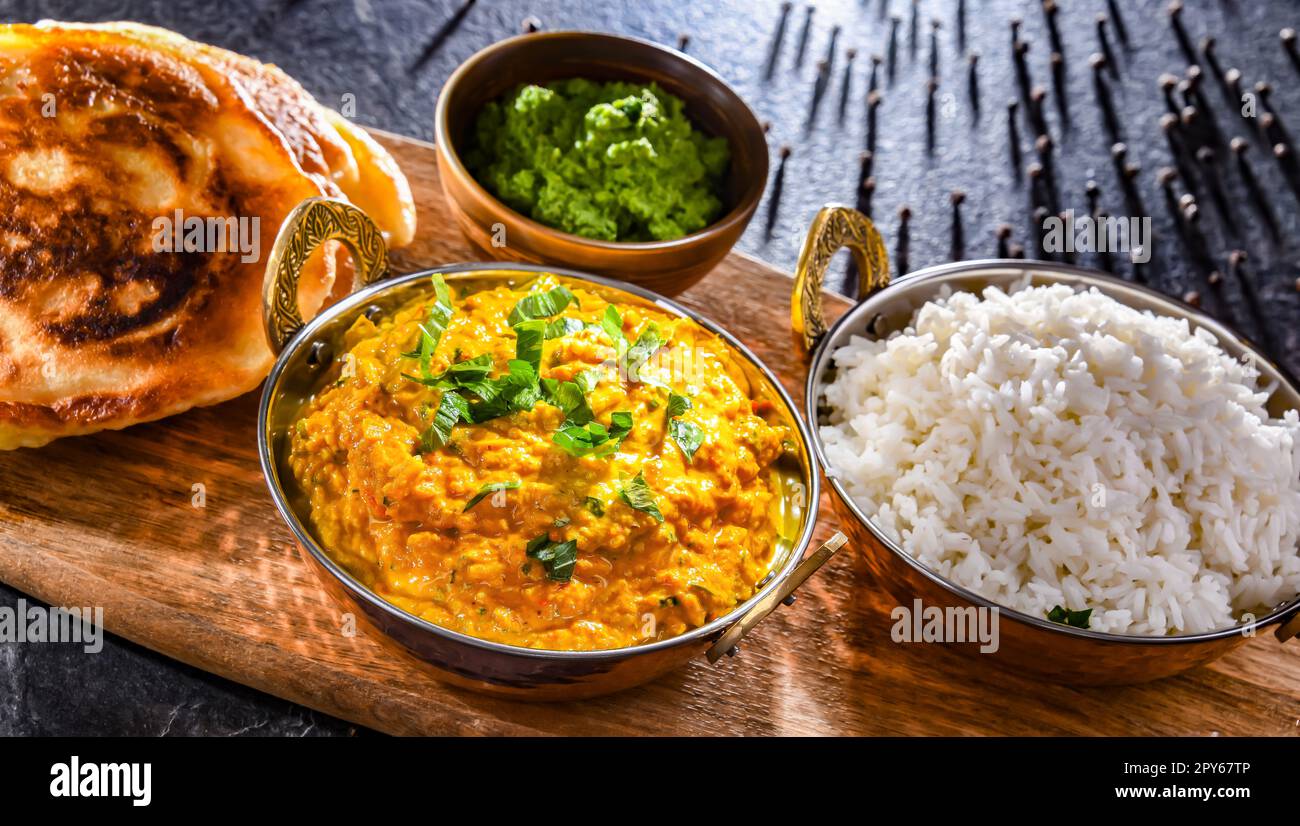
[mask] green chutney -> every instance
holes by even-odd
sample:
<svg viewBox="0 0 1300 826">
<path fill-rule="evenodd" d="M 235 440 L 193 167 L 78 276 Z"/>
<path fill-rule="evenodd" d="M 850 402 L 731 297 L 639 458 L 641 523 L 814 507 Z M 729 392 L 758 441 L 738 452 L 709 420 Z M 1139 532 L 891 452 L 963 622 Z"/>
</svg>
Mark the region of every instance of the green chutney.
<svg viewBox="0 0 1300 826">
<path fill-rule="evenodd" d="M 709 138 L 695 129 L 684 114 L 684 102 L 656 86 L 625 82 L 600 83 L 578 78 L 539 85 L 521 85 L 500 100 L 487 104 L 475 123 L 474 144 L 465 157 L 469 170 L 481 184 L 512 208 L 548 226 L 585 237 L 610 241 L 673 240 L 704 228 L 718 217 L 724 207 L 719 197 L 730 154 L 725 138 Z"/>
</svg>

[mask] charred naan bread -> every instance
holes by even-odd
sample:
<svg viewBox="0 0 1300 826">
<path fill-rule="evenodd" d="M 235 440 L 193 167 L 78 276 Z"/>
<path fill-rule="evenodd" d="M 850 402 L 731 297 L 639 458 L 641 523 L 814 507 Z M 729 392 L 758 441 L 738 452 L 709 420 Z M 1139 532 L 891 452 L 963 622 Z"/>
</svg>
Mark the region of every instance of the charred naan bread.
<svg viewBox="0 0 1300 826">
<path fill-rule="evenodd" d="M 261 328 L 261 287 L 266 257 L 285 215 L 305 198 L 322 195 L 347 198 L 369 212 L 394 247 L 412 240 L 415 210 L 408 184 L 390 155 L 364 132 L 318 104 L 300 85 L 274 67 L 161 30 L 132 24 L 81 24 L 0 25 L 0 449 L 41 445 L 56 437 L 122 427 L 232 398 L 257 386 L 273 360 Z M 304 315 L 313 314 L 333 288 L 338 250 L 327 250 L 303 276 L 301 302 Z M 197 219 L 204 228 L 202 251 L 185 251 L 184 232 Z"/>
</svg>

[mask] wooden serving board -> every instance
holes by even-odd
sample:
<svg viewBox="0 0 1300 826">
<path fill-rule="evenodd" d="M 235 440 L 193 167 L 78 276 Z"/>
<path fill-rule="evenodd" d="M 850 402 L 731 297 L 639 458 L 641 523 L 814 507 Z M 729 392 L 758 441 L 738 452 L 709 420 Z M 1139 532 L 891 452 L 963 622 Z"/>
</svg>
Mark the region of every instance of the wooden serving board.
<svg viewBox="0 0 1300 826">
<path fill-rule="evenodd" d="M 740 656 L 709 667 L 703 658 L 650 685 L 613 696 L 565 704 L 534 704 L 489 698 L 442 685 L 364 636 L 345 637 L 340 610 L 324 595 L 271 504 L 255 457 L 257 394 L 122 432 L 59 441 L 42 449 L 0 453 L 0 579 L 53 605 L 103 606 L 106 629 L 177 659 L 267 692 L 385 732 L 405 734 L 483 734 L 704 735 L 731 734 L 1300 734 L 1300 644 L 1283 645 L 1265 634 L 1212 666 L 1154 684 L 1092 690 L 1050 685 L 1002 671 L 986 659 L 927 644 L 901 645 L 890 641 L 890 604 L 848 547 L 801 589 L 796 605 L 778 610 L 749 637 Z M 735 253 L 680 300 L 717 321 L 750 345 L 800 399 L 805 370 L 792 354 L 788 329 L 789 277 L 752 258 Z M 420 205 L 418 241 L 394 257 L 399 272 L 472 258 L 440 194 L 432 146 L 396 136 L 379 135 L 405 169 Z M 824 500 L 818 539 L 830 536 L 835 523 Z M 196 483 L 205 487 L 206 508 L 191 504 Z M 831 298 L 829 308 L 838 315 L 848 302 Z"/>
</svg>

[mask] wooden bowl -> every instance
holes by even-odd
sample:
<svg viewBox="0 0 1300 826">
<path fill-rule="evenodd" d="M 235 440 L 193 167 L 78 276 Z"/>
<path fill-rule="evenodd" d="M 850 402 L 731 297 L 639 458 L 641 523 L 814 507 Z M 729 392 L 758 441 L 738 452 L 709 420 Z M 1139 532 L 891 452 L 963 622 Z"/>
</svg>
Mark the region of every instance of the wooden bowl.
<svg viewBox="0 0 1300 826">
<path fill-rule="evenodd" d="M 762 197 L 768 173 L 768 149 L 763 128 L 745 102 L 712 70 L 675 50 L 641 39 L 587 32 L 540 32 L 510 38 L 483 49 L 461 65 L 445 83 L 437 103 L 434 125 L 441 185 L 464 234 L 487 258 L 562 266 L 634 283 L 664 294 L 676 294 L 698 281 L 730 251 L 744 230 Z M 706 134 L 727 138 L 732 156 L 721 196 L 726 214 L 703 230 L 674 240 L 646 242 L 613 242 L 591 239 L 550 228 L 511 209 L 482 187 L 464 166 L 459 153 L 484 105 L 525 82 L 540 83 L 576 77 L 599 81 L 622 80 L 653 82 L 685 102 L 687 117 Z"/>
</svg>

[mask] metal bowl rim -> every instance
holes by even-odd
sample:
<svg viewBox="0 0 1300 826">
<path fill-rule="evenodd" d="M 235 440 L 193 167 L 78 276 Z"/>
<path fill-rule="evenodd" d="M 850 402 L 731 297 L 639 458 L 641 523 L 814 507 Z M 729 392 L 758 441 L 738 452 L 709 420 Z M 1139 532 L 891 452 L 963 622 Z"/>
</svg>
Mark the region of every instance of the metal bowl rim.
<svg viewBox="0 0 1300 826">
<path fill-rule="evenodd" d="M 636 655 L 707 641 L 741 618 L 755 604 L 784 583 L 802 559 L 811 542 L 817 523 L 817 506 L 820 496 L 820 474 L 807 421 L 777 377 L 748 347 L 714 321 L 652 291 L 639 286 L 573 270 L 542 265 L 505 262 L 467 262 L 426 269 L 380 281 L 352 293 L 321 312 L 296 333 L 280 353 L 264 385 L 258 413 L 258 450 L 260 466 L 277 510 L 299 544 L 353 595 L 401 622 L 447 640 L 496 653 L 540 660 L 616 661 Z M 268 433 L 269 415 L 280 379 L 291 357 L 313 339 L 320 327 L 372 300 L 376 295 L 435 274 L 486 273 L 496 272 L 549 273 L 629 293 L 695 322 L 723 339 L 732 349 L 745 357 L 760 373 L 785 406 L 808 461 L 808 505 L 801 530 L 780 570 L 772 573 L 768 582 L 722 617 L 677 636 L 645 644 L 606 649 L 568 651 L 530 648 L 481 639 L 436 625 L 383 599 L 359 582 L 330 558 L 308 533 L 281 488 L 270 449 Z"/>
<path fill-rule="evenodd" d="M 447 109 L 450 93 L 469 71 L 490 54 L 536 40 L 579 36 L 634 44 L 655 49 L 702 71 L 729 93 L 748 118 L 751 126 L 761 130 L 761 122 L 746 101 L 711 67 L 690 55 L 647 39 L 629 35 L 575 29 L 523 33 L 491 44 L 474 53 L 454 70 L 440 90 L 435 106 L 434 142 L 470 186 L 496 204 L 519 224 L 541 234 L 549 234 L 580 246 L 610 252 L 638 253 L 677 249 L 707 238 L 714 238 L 738 226 L 743 228 L 761 200 L 764 188 L 753 184 L 734 207 L 701 229 L 676 238 L 652 241 L 608 241 L 586 237 L 548 226 L 516 210 L 487 189 L 468 170 L 461 158 L 461 154 L 447 133 Z M 767 156 L 762 155 L 762 168 L 753 170 L 753 179 L 766 181 L 770 162 Z"/>
<path fill-rule="evenodd" d="M 914 271 L 896 279 L 847 311 L 824 334 L 810 359 L 805 389 L 805 402 L 813 452 L 823 472 L 830 466 L 824 453 L 819 427 L 814 425 L 823 376 L 830 362 L 830 349 L 834 340 L 845 328 L 861 327 L 860 321 L 879 301 L 943 276 L 983 270 L 1018 270 L 1031 275 L 1036 272 L 1050 272 L 1075 278 L 1085 285 L 1134 291 L 1167 308 L 1173 317 L 1185 319 L 1194 326 L 1202 326 L 1221 340 L 1232 339 L 1261 363 L 1270 366 L 1295 395 L 1300 395 L 1300 383 L 1283 367 L 1265 356 L 1243 335 L 1192 307 L 1146 286 L 1123 280 L 1097 270 L 1063 263 L 1021 259 L 979 259 L 937 265 Z M 979 607 L 996 608 L 1000 615 L 1041 629 L 1097 642 L 1148 645 L 1170 645 L 1199 643 L 1222 639 L 1283 621 L 1291 614 L 1300 613 L 1300 594 L 1252 622 L 1201 633 L 1163 636 L 1130 635 L 1081 629 L 1030 615 L 988 599 L 943 577 L 906 552 L 883 533 L 848 494 L 837 477 L 827 472 L 826 479 L 835 496 L 875 538 L 914 569 L 952 594 Z"/>
</svg>

